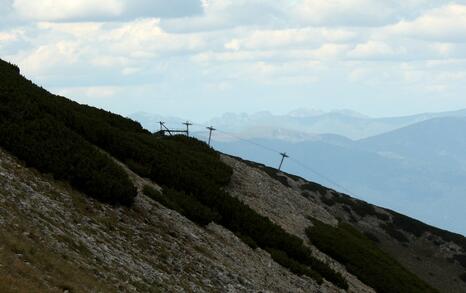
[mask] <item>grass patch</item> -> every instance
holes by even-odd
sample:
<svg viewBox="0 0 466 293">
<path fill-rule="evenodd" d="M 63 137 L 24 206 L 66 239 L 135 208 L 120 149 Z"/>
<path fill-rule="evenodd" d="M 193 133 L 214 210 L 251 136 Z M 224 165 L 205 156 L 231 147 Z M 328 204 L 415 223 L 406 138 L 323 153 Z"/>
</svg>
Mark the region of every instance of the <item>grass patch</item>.
<svg viewBox="0 0 466 293">
<path fill-rule="evenodd" d="M 106 292 L 112 292 L 109 287 L 91 273 L 81 269 L 65 255 L 61 255 L 52 251 L 39 242 L 21 234 L 20 231 L 8 230 L 1 229 L 0 236 L 2 240 L 0 244 L 0 264 L 4 264 L 0 268 L 0 292 L 63 292 L 64 287 L 72 289 L 70 292 L 87 292 L 91 291 Z"/>
<path fill-rule="evenodd" d="M 349 272 L 355 275 L 366 284 L 372 287 L 378 292 L 437 292 L 432 288 L 416 276 L 404 268 L 395 260 L 376 246 L 372 241 L 348 224 L 341 224 L 337 227 L 333 227 L 317 220 L 313 220 L 314 226 L 307 229 L 306 232 L 311 242 L 320 250 L 331 256 L 344 265 L 345 265 Z"/>
</svg>

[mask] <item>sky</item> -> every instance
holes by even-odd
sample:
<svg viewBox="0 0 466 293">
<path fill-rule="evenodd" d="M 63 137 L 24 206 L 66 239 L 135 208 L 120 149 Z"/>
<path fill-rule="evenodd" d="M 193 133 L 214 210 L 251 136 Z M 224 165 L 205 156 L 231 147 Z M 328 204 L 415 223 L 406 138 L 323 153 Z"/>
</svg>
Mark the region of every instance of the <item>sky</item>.
<svg viewBox="0 0 466 293">
<path fill-rule="evenodd" d="M 298 108 L 329 110 L 350 109 L 373 116 L 391 116 L 466 108 L 466 1 L 414 0 L 394 1 L 388 0 L 151 0 L 0 0 L 0 58 L 20 65 L 23 75 L 51 91 L 77 101 L 126 115 L 141 111 L 181 117 L 202 121 L 226 112 L 245 112 L 270 111 L 279 115 Z"/>
</svg>

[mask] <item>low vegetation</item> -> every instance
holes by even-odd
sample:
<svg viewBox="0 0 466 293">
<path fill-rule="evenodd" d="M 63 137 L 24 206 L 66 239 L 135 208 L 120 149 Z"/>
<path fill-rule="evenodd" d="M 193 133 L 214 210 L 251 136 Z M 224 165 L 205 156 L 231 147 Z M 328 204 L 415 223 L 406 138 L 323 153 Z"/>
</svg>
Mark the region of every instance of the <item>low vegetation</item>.
<svg viewBox="0 0 466 293">
<path fill-rule="evenodd" d="M 145 185 L 143 191 L 146 195 L 170 209 L 175 210 L 200 225 L 206 225 L 211 222 L 218 221 L 220 215 L 208 207 L 199 202 L 196 198 L 187 194 L 183 192 L 168 188 L 165 188 L 162 193 L 147 185 Z"/>
<path fill-rule="evenodd" d="M 15 67 L 0 61 L 0 146 L 4 148 L 23 160 L 30 166 L 34 167 L 43 172 L 53 174 L 55 178 L 68 181 L 76 188 L 91 196 L 103 201 L 117 204 L 130 205 L 136 195 L 136 191 L 124 170 L 120 167 L 110 158 L 49 113 L 44 108 L 47 101 L 47 93 L 18 75 Z"/>
<path fill-rule="evenodd" d="M 202 142 L 185 136 L 167 137 L 150 133 L 134 121 L 106 111 L 78 104 L 60 96 L 53 95 L 22 77 L 17 67 L 0 60 L 0 146 L 43 173 L 51 173 L 55 178 L 69 182 L 72 186 L 90 196 L 107 203 L 131 206 L 137 192 L 127 174 L 112 158 L 116 158 L 142 177 L 150 178 L 163 186 L 163 193 L 147 186 L 143 189 L 145 194 L 169 208 L 177 211 L 200 225 L 214 221 L 229 229 L 252 248 L 259 247 L 268 251 L 274 260 L 295 273 L 306 275 L 320 282 L 324 278 L 345 290 L 348 286 L 344 278 L 323 262 L 315 258 L 300 238 L 290 234 L 237 199 L 225 192 L 224 188 L 230 181 L 232 169 L 221 161 L 219 154 Z M 353 243 L 355 247 L 370 249 L 366 254 L 353 253 L 348 260 L 340 256 L 356 274 L 362 274 L 361 257 L 379 257 L 386 269 L 393 270 L 394 279 L 380 279 L 376 272 L 368 275 L 368 282 L 382 281 L 380 287 L 389 288 L 395 280 L 408 281 L 408 287 L 398 287 L 405 289 L 418 288 L 414 278 L 387 260 L 365 242 L 347 227 L 334 230 L 308 230 L 309 236 L 320 232 L 324 237 L 316 243 L 328 247 L 327 241 L 336 234 Z M 319 193 L 327 205 L 340 204 L 350 207 L 353 212 L 362 217 L 369 215 L 388 220 L 388 216 L 379 213 L 369 204 L 351 199 L 347 196 L 335 194 L 319 184 L 307 183 L 302 186 L 303 190 Z M 417 234 L 427 231 L 425 227 L 396 216 L 393 221 L 393 231 L 402 230 Z M 286 186 L 291 186 L 287 178 L 300 179 L 288 174 L 284 175 L 273 168 L 249 162 L 263 170 Z M 337 245 L 330 252 L 338 259 L 341 247 Z M 433 231 L 445 239 L 453 236 L 437 231 Z"/>
<path fill-rule="evenodd" d="M 305 184 L 301 185 L 301 189 L 317 193 L 319 193 L 321 196 L 326 194 L 326 193 L 331 190 L 317 183 L 311 182 L 306 182 Z"/>
<path fill-rule="evenodd" d="M 153 134 L 141 127 L 138 123 L 106 111 L 78 104 L 60 96 L 53 95 L 20 76 L 17 67 L 0 60 L 0 145 L 27 163 L 43 172 L 50 172 L 57 178 L 68 181 L 76 188 L 91 196 L 108 203 L 131 205 L 137 191 L 124 171 L 108 154 L 124 163 L 132 170 L 141 176 L 152 179 L 163 186 L 163 194 L 146 185 L 143 192 L 164 205 L 179 212 L 200 225 L 214 221 L 231 230 L 251 246 L 258 246 L 269 251 L 277 262 L 297 273 L 309 275 L 319 281 L 324 278 L 343 288 L 347 288 L 347 284 L 341 275 L 333 271 L 324 263 L 314 258 L 301 239 L 288 233 L 235 198 L 222 190 L 230 179 L 233 169 L 221 162 L 219 154 L 198 140 L 184 136 L 167 137 Z"/>
<path fill-rule="evenodd" d="M 457 261 L 459 265 L 461 265 L 466 271 L 466 254 L 457 254 L 452 258 Z"/>
<path fill-rule="evenodd" d="M 466 239 L 464 236 L 434 227 L 421 222 L 417 220 L 395 212 L 391 211 L 393 222 L 393 226 L 397 229 L 401 230 L 419 237 L 427 233 L 438 236 L 446 242 L 453 242 L 462 248 L 465 253 L 466 251 Z"/>
<path fill-rule="evenodd" d="M 402 243 L 408 243 L 409 241 L 409 239 L 392 223 L 384 223 L 380 224 L 380 226 L 385 232 L 393 238 Z"/>
<path fill-rule="evenodd" d="M 466 272 L 462 274 L 459 276 L 459 279 L 466 283 Z"/>
<path fill-rule="evenodd" d="M 266 217 L 262 216 L 239 200 L 220 190 L 195 194 L 189 194 L 164 188 L 165 192 L 161 193 L 147 186 L 144 189 L 145 194 L 169 208 L 176 210 L 190 219 L 202 225 L 210 221 L 215 221 L 230 230 L 251 247 L 260 247 L 268 251 L 276 262 L 288 268 L 294 273 L 307 275 L 319 282 L 324 278 L 342 288 L 347 288 L 347 284 L 342 276 L 334 271 L 325 263 L 313 257 L 311 251 L 306 247 L 301 239 L 284 231 L 281 227 L 273 223 Z"/>
<path fill-rule="evenodd" d="M 314 226 L 307 229 L 306 232 L 311 242 L 319 249 L 346 266 L 347 270 L 358 277 L 362 281 L 373 288 L 378 292 L 437 292 L 416 276 L 405 269 L 395 260 L 376 246 L 374 242 L 348 224 L 341 224 L 337 227 L 330 226 L 315 219 L 313 221 Z"/>
<path fill-rule="evenodd" d="M 23 292 L 48 292 L 59 293 L 67 290 L 70 292 L 88 292 L 92 290 L 100 292 L 110 292 L 110 289 L 99 280 L 94 273 L 81 269 L 79 265 L 70 260 L 68 255 L 58 253 L 50 250 L 33 234 L 26 236 L 16 228 L 10 227 L 1 227 L 0 232 L 2 238 L 0 249 L 0 283 L 0 292 L 4 293 Z"/>
</svg>

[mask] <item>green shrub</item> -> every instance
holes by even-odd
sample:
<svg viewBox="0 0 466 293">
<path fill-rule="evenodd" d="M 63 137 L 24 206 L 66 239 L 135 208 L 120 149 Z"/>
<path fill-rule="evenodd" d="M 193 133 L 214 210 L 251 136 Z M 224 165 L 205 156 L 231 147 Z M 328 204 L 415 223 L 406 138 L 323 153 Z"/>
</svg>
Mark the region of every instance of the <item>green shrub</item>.
<svg viewBox="0 0 466 293">
<path fill-rule="evenodd" d="M 236 233 L 236 236 L 241 239 L 244 243 L 248 245 L 250 248 L 255 249 L 259 247 L 255 241 L 251 237 L 244 235 L 243 235 L 240 233 Z"/>
<path fill-rule="evenodd" d="M 321 201 L 328 206 L 333 206 L 337 203 L 336 202 L 333 198 L 332 196 L 328 197 L 324 195 L 321 196 Z"/>
<path fill-rule="evenodd" d="M 150 198 L 154 200 L 167 207 L 168 207 L 169 203 L 166 200 L 163 194 L 159 191 L 152 187 L 148 185 L 144 185 L 143 189 L 143 193 Z"/>
<path fill-rule="evenodd" d="M 459 275 L 459 279 L 466 283 L 466 272 L 464 273 L 463 273 Z"/>
<path fill-rule="evenodd" d="M 145 185 L 143 189 L 144 194 L 168 208 L 177 211 L 181 214 L 184 215 L 193 221 L 201 225 L 206 225 L 210 223 L 219 219 L 219 215 L 208 207 L 200 203 L 195 197 L 188 195 L 183 192 L 178 191 L 168 188 L 164 188 L 162 193 L 147 185 Z"/>
<path fill-rule="evenodd" d="M 436 292 L 435 290 L 404 268 L 395 260 L 381 250 L 371 241 L 361 233 L 348 224 L 341 224 L 337 227 L 333 227 L 317 220 L 313 220 L 314 226 L 307 229 L 306 232 L 311 242 L 320 250 L 329 255 L 341 263 L 346 266 L 347 270 L 358 277 L 361 281 L 375 289 L 378 292 Z"/>
<path fill-rule="evenodd" d="M 399 229 L 412 234 L 419 237 L 425 233 L 428 232 L 441 238 L 447 242 L 453 242 L 462 247 L 465 252 L 466 250 L 466 239 L 464 236 L 434 227 L 431 226 L 401 214 L 391 211 L 392 216 L 393 220 L 393 226 Z"/>
<path fill-rule="evenodd" d="M 376 243 L 380 243 L 380 241 L 377 236 L 370 232 L 366 231 L 363 234 L 370 240 Z"/>
<path fill-rule="evenodd" d="M 408 243 L 409 241 L 409 239 L 401 232 L 391 223 L 383 223 L 385 224 L 380 224 L 380 227 L 388 234 L 400 242 L 404 243 Z"/>
<path fill-rule="evenodd" d="M 462 267 L 466 269 L 466 254 L 457 254 L 455 255 L 454 255 L 453 259 L 457 261 Z"/>
<path fill-rule="evenodd" d="M 299 275 L 305 275 L 310 277 L 315 280 L 318 284 L 322 284 L 323 280 L 322 276 L 317 272 L 304 265 L 297 261 L 291 258 L 283 251 L 270 248 L 265 248 L 270 254 L 273 260 L 279 264 L 288 268 L 292 272 Z"/>
<path fill-rule="evenodd" d="M 374 206 L 363 201 L 354 199 L 347 195 L 343 194 L 336 193 L 332 199 L 333 201 L 347 206 L 351 208 L 351 210 L 361 217 L 372 216 L 376 217 L 383 221 L 388 221 L 389 217 L 385 214 L 380 213 L 376 211 Z"/>
<path fill-rule="evenodd" d="M 50 94 L 20 76 L 17 68 L 0 60 L 0 146 L 4 148 L 22 160 L 28 165 L 36 168 L 40 171 L 53 174 L 55 178 L 68 181 L 72 186 L 93 197 L 104 202 L 115 204 L 130 205 L 137 193 L 136 189 L 133 185 L 125 171 L 110 158 L 78 134 L 66 126 L 64 122 L 45 110 L 49 101 Z"/>
<path fill-rule="evenodd" d="M 309 191 L 318 193 L 322 195 L 325 195 L 330 189 L 327 188 L 317 183 L 311 182 L 306 182 L 305 184 L 301 185 L 301 189 L 307 190 Z"/>
</svg>

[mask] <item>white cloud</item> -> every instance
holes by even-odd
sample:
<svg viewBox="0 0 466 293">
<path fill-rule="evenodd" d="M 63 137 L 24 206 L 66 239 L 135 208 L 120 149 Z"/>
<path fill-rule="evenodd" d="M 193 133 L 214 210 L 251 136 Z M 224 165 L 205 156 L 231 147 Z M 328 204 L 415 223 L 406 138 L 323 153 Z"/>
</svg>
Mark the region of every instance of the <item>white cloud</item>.
<svg viewBox="0 0 466 293">
<path fill-rule="evenodd" d="M 16 56 L 17 62 L 24 71 L 32 75 L 39 75 L 45 72 L 61 70 L 61 71 L 65 68 L 74 64 L 77 64 L 80 58 L 82 51 L 77 42 L 71 41 L 72 42 L 63 41 L 52 44 L 40 46 L 31 52 L 26 53 Z"/>
<path fill-rule="evenodd" d="M 407 0 L 402 2 L 393 0 L 331 0 L 327 1 L 307 0 L 105 0 L 98 2 L 70 0 L 62 2 L 47 0 L 15 0 L 0 0 L 0 4 L 10 5 L 15 10 L 5 9 L 0 12 L 16 18 L 18 23 L 3 27 L 6 18 L 0 18 L 0 56 L 20 65 L 24 73 L 42 84 L 69 90 L 66 94 L 85 97 L 88 102 L 94 97 L 133 96 L 136 90 L 141 98 L 156 95 L 161 103 L 172 98 L 174 106 L 180 98 L 212 96 L 213 101 L 229 94 L 231 99 L 255 99 L 253 95 L 270 96 L 277 100 L 279 95 L 324 96 L 336 101 L 343 96 L 360 100 L 370 96 L 390 95 L 387 89 L 392 89 L 392 95 L 404 94 L 414 101 L 417 93 L 427 95 L 421 85 L 430 84 L 432 89 L 453 93 L 455 88 L 465 88 L 466 48 L 466 5 L 446 4 L 444 0 Z M 125 89 L 111 90 L 114 85 L 122 85 Z"/>
<path fill-rule="evenodd" d="M 383 42 L 377 41 L 372 41 L 372 40 L 362 44 L 358 44 L 355 48 L 351 50 L 347 55 L 351 58 L 364 59 L 383 58 L 392 57 L 393 55 L 403 53 L 404 50 L 400 49 L 395 49 L 389 45 Z"/>
<path fill-rule="evenodd" d="M 339 29 L 315 28 L 299 28 L 297 29 L 286 29 L 264 30 L 256 30 L 252 32 L 248 32 L 245 37 L 239 38 L 234 38 L 225 44 L 225 48 L 237 50 L 241 48 L 246 49 L 271 49 L 300 48 L 314 48 L 319 46 L 323 42 L 342 42 L 342 43 L 350 41 L 357 37 L 357 33 L 349 30 Z"/>
<path fill-rule="evenodd" d="M 412 21 L 402 21 L 392 26 L 388 27 L 388 32 L 395 35 L 407 36 L 408 37 L 432 41 L 457 42 L 466 42 L 466 5 L 454 4 L 451 4 L 433 9 L 428 11 Z"/>
<path fill-rule="evenodd" d="M 40 20 L 46 20 L 57 21 L 70 19 L 105 18 L 115 17 L 122 14 L 124 7 L 124 3 L 120 0 L 101 0 L 97 1 L 89 0 L 68 0 L 64 1 L 48 0 L 14 0 L 13 7 L 18 14 L 25 19 Z"/>
<path fill-rule="evenodd" d="M 228 29 L 239 27 L 256 26 L 273 26 L 277 24 L 281 24 L 288 21 L 288 10 L 291 3 L 287 0 L 277 0 L 273 1 L 261 0 L 208 0 L 203 2 L 203 14 L 199 16 L 190 18 L 170 19 L 164 19 L 161 26 L 170 31 L 182 32 L 203 31 L 210 31 Z"/>
<path fill-rule="evenodd" d="M 389 1 L 367 0 L 334 0 L 330 1 L 312 0 L 302 0 L 294 7 L 293 12 L 302 23 L 314 25 L 337 25 L 360 26 L 379 24 L 383 24 L 389 19 L 393 12 L 393 11 L 389 4 Z"/>
<path fill-rule="evenodd" d="M 95 21 L 112 20 L 128 20 L 140 17 L 180 17 L 198 15 L 202 14 L 202 4 L 200 0 L 172 0 L 168 1 L 162 0 L 101 0 L 97 1 L 89 0 L 68 0 L 64 1 L 48 0 L 0 0 L 6 3 L 3 5 L 5 13 L 14 13 L 24 20 L 57 21 L 87 21 L 91 20 Z"/>
<path fill-rule="evenodd" d="M 456 47 L 454 44 L 448 43 L 434 43 L 429 46 L 433 49 L 433 50 L 439 53 L 440 55 L 445 56 L 449 56 L 454 52 Z"/>
<path fill-rule="evenodd" d="M 0 45 L 2 41 L 3 42 L 10 42 L 16 40 L 17 38 L 16 34 L 12 33 L 0 32 Z"/>
<path fill-rule="evenodd" d="M 78 96 L 82 98 L 90 98 L 95 99 L 111 97 L 118 93 L 122 89 L 117 86 L 92 86 L 90 87 L 71 87 L 60 89 L 58 93 L 64 96 L 69 96 L 71 97 Z"/>
</svg>

